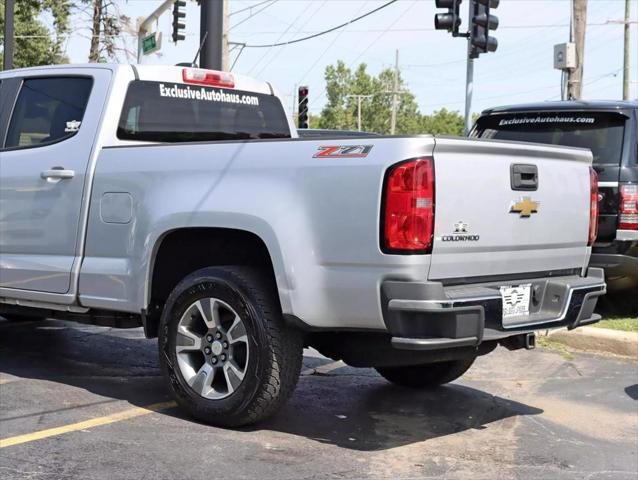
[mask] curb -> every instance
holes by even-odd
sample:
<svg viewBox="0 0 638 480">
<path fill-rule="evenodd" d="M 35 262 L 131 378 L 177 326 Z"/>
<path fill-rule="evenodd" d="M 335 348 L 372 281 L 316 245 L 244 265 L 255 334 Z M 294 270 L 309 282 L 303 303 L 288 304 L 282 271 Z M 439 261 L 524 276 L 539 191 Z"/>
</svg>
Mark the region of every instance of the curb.
<svg viewBox="0 0 638 480">
<path fill-rule="evenodd" d="M 630 332 L 594 327 L 580 327 L 570 331 L 564 328 L 551 331 L 547 331 L 539 332 L 542 336 L 546 336 L 567 346 L 581 350 L 602 353 L 607 353 L 638 358 L 638 332 Z"/>
</svg>

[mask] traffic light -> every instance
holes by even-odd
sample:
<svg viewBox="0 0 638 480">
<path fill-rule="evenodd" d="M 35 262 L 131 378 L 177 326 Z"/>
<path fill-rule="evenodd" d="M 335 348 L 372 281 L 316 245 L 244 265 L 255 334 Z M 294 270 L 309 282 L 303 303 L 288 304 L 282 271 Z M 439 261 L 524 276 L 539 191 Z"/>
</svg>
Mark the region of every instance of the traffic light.
<svg viewBox="0 0 638 480">
<path fill-rule="evenodd" d="M 436 0 L 435 4 L 437 8 L 448 8 L 448 13 L 439 13 L 435 15 L 435 29 L 440 30 L 446 30 L 455 36 L 458 36 L 459 28 L 461 24 L 461 19 L 459 11 L 462 0 Z"/>
<path fill-rule="evenodd" d="M 471 49 L 470 58 L 477 58 L 482 53 L 495 52 L 498 46 L 498 42 L 496 38 L 490 36 L 490 30 L 496 30 L 499 23 L 498 17 L 490 14 L 490 10 L 498 8 L 499 0 L 472 0 L 472 14 L 470 20 L 470 37 Z"/>
<path fill-rule="evenodd" d="M 173 6 L 172 39 L 175 43 L 186 38 L 183 32 L 184 27 L 185 29 L 185 24 L 180 22 L 180 18 L 181 19 L 185 18 L 186 14 L 181 8 L 186 6 L 186 0 L 176 0 Z"/>
<path fill-rule="evenodd" d="M 300 86 L 298 90 L 298 128 L 308 128 L 308 86 Z"/>
</svg>

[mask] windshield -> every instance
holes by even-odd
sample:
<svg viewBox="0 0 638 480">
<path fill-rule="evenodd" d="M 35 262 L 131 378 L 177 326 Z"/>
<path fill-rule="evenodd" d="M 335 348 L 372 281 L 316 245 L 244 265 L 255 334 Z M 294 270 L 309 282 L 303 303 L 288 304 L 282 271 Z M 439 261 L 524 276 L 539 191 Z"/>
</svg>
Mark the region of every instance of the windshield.
<svg viewBox="0 0 638 480">
<path fill-rule="evenodd" d="M 537 113 L 496 114 L 482 117 L 478 120 L 473 136 L 481 138 L 530 142 L 569 146 L 590 149 L 593 155 L 593 162 L 597 164 L 620 164 L 621 160 L 623 138 L 625 122 L 625 117 L 620 114 L 610 113 L 570 112 L 550 113 Z"/>
<path fill-rule="evenodd" d="M 290 131 L 285 113 L 279 100 L 275 96 L 241 91 L 180 84 L 145 81 L 134 81 L 130 83 L 118 127 L 117 135 L 120 139 L 165 142 L 208 141 L 278 138 L 290 138 Z"/>
</svg>

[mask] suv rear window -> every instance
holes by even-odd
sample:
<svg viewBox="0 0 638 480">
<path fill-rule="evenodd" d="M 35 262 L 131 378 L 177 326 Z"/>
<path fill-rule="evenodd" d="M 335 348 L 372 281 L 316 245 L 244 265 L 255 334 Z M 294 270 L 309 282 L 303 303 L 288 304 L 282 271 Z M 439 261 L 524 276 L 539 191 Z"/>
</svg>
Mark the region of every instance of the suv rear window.
<svg viewBox="0 0 638 480">
<path fill-rule="evenodd" d="M 232 140 L 278 138 L 290 138 L 290 131 L 285 113 L 279 100 L 274 96 L 241 91 L 180 84 L 145 81 L 134 81 L 130 83 L 116 134 L 120 139 L 146 141 L 175 142 Z"/>
<path fill-rule="evenodd" d="M 472 136 L 481 138 L 530 142 L 569 146 L 590 149 L 593 155 L 593 163 L 598 164 L 620 164 L 622 151 L 623 138 L 626 118 L 620 114 L 608 113 L 579 112 L 527 113 L 497 114 L 481 117 L 478 121 Z"/>
</svg>

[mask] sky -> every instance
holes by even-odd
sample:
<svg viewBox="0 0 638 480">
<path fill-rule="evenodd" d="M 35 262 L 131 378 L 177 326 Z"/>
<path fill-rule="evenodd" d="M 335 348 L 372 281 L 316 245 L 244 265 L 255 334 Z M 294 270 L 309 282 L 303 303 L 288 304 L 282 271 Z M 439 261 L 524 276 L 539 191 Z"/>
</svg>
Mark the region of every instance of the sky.
<svg viewBox="0 0 638 480">
<path fill-rule="evenodd" d="M 375 75 L 394 64 L 395 50 L 399 50 L 399 67 L 407 86 L 415 96 L 421 112 L 428 113 L 443 108 L 460 111 L 464 109 L 467 41 L 453 37 L 445 31 L 434 31 L 434 16 L 437 11 L 434 0 L 401 0 L 364 19 L 334 32 L 296 44 L 271 48 L 243 48 L 233 47 L 231 54 L 232 71 L 269 81 L 278 89 L 290 110 L 294 100 L 293 93 L 300 84 L 309 86 L 311 113 L 318 114 L 326 102 L 324 74 L 325 67 L 340 60 L 353 69 L 361 63 L 368 64 L 368 72 Z M 499 27 L 493 34 L 499 41 L 498 51 L 480 56 L 475 62 L 473 112 L 497 105 L 560 99 L 560 71 L 553 69 L 553 46 L 569 40 L 570 0 L 502 0 L 493 14 L 499 17 Z M 268 44 L 300 38 L 338 25 L 382 5 L 388 1 L 338 0 L 230 0 L 230 42 L 249 44 Z M 624 0 L 589 0 L 588 7 L 583 87 L 583 99 L 620 99 L 622 94 L 623 34 Z M 163 36 L 162 52 L 144 57 L 143 64 L 173 64 L 192 61 L 199 44 L 199 8 L 194 1 L 188 0 L 186 11 L 186 39 L 176 45 L 170 40 L 172 17 L 170 11 L 164 14 L 156 26 Z M 87 62 L 89 46 L 87 18 L 77 14 L 73 20 L 74 29 L 65 45 L 66 53 L 74 64 Z M 630 98 L 638 99 L 638 0 L 631 0 L 631 73 Z M 135 20 L 139 17 L 146 17 L 160 4 L 161 0 L 115 0 L 120 12 Z M 136 50 L 136 38 L 132 32 L 121 36 L 132 52 Z M 467 26 L 468 0 L 461 7 L 463 21 L 462 30 Z M 120 62 L 136 62 L 134 57 L 127 59 L 120 54 Z"/>
</svg>

